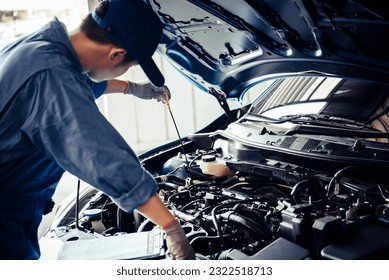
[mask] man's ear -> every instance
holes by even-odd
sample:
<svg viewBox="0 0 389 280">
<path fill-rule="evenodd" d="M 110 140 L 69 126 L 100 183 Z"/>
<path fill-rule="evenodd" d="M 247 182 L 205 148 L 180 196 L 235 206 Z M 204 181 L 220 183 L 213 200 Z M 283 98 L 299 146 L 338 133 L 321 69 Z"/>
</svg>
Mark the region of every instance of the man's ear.
<svg viewBox="0 0 389 280">
<path fill-rule="evenodd" d="M 124 59 L 126 54 L 127 54 L 126 50 L 125 50 L 122 48 L 112 48 L 109 53 L 109 61 L 115 65 L 120 64 L 123 60 Z"/>
</svg>

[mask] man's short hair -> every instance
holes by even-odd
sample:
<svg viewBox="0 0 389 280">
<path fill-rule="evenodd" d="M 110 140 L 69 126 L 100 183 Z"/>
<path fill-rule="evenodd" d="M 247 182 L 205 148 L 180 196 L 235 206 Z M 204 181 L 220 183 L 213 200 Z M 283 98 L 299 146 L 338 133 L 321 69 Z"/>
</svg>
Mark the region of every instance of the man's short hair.
<svg viewBox="0 0 389 280">
<path fill-rule="evenodd" d="M 81 24 L 80 28 L 87 38 L 95 42 L 103 45 L 108 44 L 114 44 L 101 30 L 93 18 L 91 14 L 88 14 L 84 19 Z M 135 60 L 127 53 L 122 63 L 123 64 L 125 64 Z"/>
</svg>

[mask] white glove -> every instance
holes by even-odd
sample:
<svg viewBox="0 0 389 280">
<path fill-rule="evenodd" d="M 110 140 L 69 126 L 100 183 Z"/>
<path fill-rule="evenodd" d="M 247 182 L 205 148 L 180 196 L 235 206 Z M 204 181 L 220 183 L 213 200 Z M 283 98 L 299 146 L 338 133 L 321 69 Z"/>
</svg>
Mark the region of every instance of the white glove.
<svg viewBox="0 0 389 280">
<path fill-rule="evenodd" d="M 134 82 L 128 81 L 128 86 L 124 92 L 124 94 L 131 94 L 139 98 L 147 100 L 152 99 L 156 99 L 158 102 L 161 101 L 165 104 L 167 97 L 169 101 L 171 97 L 170 91 L 167 86 L 158 87 L 154 86 L 151 82 L 140 82 L 136 83 Z"/>
<path fill-rule="evenodd" d="M 171 254 L 173 260 L 195 260 L 195 253 L 186 236 L 185 233 L 180 224 L 176 219 L 174 222 L 165 229 L 164 229 L 166 236 L 167 245 Z"/>
</svg>

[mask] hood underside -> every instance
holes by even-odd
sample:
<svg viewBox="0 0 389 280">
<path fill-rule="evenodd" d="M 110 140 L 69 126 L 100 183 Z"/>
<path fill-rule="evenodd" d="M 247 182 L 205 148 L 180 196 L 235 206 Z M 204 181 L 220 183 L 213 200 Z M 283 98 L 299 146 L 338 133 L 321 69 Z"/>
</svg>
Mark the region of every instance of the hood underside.
<svg viewBox="0 0 389 280">
<path fill-rule="evenodd" d="M 358 0 L 354 1 L 340 0 L 227 0 L 149 0 L 150 4 L 157 13 L 164 24 L 164 32 L 159 51 L 163 55 L 181 72 L 197 85 L 206 90 L 214 89 L 228 97 L 237 97 L 246 89 L 257 82 L 274 77 L 280 77 L 294 75 L 325 75 L 365 79 L 381 83 L 388 83 L 389 63 L 389 54 L 382 41 L 389 36 L 389 5 L 387 1 L 373 0 Z"/>
</svg>

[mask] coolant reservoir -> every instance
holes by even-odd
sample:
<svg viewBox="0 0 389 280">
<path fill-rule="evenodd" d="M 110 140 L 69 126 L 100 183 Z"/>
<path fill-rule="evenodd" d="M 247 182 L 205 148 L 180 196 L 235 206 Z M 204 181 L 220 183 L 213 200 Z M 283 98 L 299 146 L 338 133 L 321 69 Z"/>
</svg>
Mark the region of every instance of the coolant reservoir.
<svg viewBox="0 0 389 280">
<path fill-rule="evenodd" d="M 84 215 L 88 218 L 91 223 L 91 225 L 95 232 L 102 234 L 106 229 L 102 221 L 102 212 L 104 212 L 100 209 L 87 209 L 86 211 L 85 209 Z"/>
<path fill-rule="evenodd" d="M 202 156 L 202 158 L 198 163 L 201 170 L 204 174 L 222 177 L 223 176 L 228 176 L 231 172 L 231 171 L 223 160 L 216 158 L 216 155 L 212 154 L 213 155 L 206 155 Z"/>
</svg>

